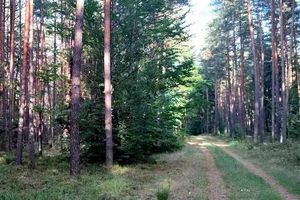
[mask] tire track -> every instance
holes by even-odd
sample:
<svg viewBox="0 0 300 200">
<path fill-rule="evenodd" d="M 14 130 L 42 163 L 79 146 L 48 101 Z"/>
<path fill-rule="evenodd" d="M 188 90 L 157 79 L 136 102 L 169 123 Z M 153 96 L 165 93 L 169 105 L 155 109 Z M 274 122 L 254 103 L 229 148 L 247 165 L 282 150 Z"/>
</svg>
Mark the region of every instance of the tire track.
<svg viewBox="0 0 300 200">
<path fill-rule="evenodd" d="M 226 191 L 225 189 L 223 180 L 219 171 L 217 167 L 216 166 L 214 159 L 212 155 L 208 149 L 206 147 L 202 146 L 201 149 L 206 161 L 205 166 L 206 164 L 208 180 L 209 181 L 208 188 L 209 192 L 208 197 L 209 200 L 223 200 L 227 199 L 226 195 Z"/>
<path fill-rule="evenodd" d="M 283 199 L 288 200 L 300 200 L 300 197 L 290 193 L 287 189 L 280 185 L 275 179 L 275 178 L 269 175 L 263 170 L 250 162 L 249 161 L 242 158 L 231 150 L 225 147 L 226 146 L 224 143 L 217 141 L 219 142 L 215 142 L 215 139 L 209 137 L 208 140 L 210 143 L 219 148 L 242 164 L 246 169 L 257 176 L 261 177 L 266 183 L 267 183 L 275 190 L 280 194 Z"/>
</svg>

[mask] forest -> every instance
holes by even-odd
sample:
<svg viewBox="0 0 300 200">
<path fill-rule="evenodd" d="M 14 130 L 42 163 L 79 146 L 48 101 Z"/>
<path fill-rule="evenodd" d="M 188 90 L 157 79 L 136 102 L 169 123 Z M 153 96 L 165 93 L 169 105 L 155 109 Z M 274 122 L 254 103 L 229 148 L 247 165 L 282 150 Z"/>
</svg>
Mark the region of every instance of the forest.
<svg viewBox="0 0 300 200">
<path fill-rule="evenodd" d="M 116 200 L 130 199 L 185 200 L 193 199 L 208 200 L 234 199 L 277 200 L 300 200 L 300 62 L 300 2 L 296 0 L 103 0 L 0 0 L 0 199 L 7 200 L 85 199 Z M 192 30 L 198 20 L 202 24 L 204 43 L 200 46 L 194 46 Z M 204 7 L 211 19 L 205 24 L 201 18 L 190 20 L 196 7 Z"/>
</svg>

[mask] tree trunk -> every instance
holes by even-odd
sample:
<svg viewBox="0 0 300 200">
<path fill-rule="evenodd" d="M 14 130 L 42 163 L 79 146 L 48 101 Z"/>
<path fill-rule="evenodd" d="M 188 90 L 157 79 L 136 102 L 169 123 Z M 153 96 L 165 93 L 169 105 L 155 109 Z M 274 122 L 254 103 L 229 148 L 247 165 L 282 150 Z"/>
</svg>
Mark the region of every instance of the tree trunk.
<svg viewBox="0 0 300 200">
<path fill-rule="evenodd" d="M 44 0 L 41 0 L 40 5 L 41 3 L 40 12 L 40 37 L 39 35 L 40 41 L 39 60 L 39 70 L 45 70 L 46 52 L 45 31 L 44 16 L 44 11 L 45 9 L 44 4 Z M 39 126 L 38 130 L 39 140 L 39 154 L 42 155 L 43 151 L 43 145 L 44 143 L 48 144 L 48 139 L 46 131 L 45 118 L 42 110 L 39 113 Z M 40 81 L 39 84 L 39 93 L 40 91 L 39 99 L 39 103 L 43 111 L 44 109 L 45 111 L 45 92 L 41 91 L 44 90 L 46 84 L 42 81 Z"/>
<path fill-rule="evenodd" d="M 260 134 L 260 129 L 259 131 L 260 125 L 260 100 L 260 91 L 259 68 L 256 50 L 255 43 L 254 33 L 253 20 L 251 10 L 251 5 L 250 0 L 246 0 L 247 8 L 247 13 L 249 25 L 250 40 L 253 57 L 254 73 L 254 81 L 255 99 L 254 122 L 254 142 L 257 143 L 258 141 L 258 137 Z"/>
<path fill-rule="evenodd" d="M 105 0 L 105 21 L 104 30 L 105 28 L 104 35 L 104 40 L 105 44 L 104 49 L 104 80 L 105 108 L 105 122 L 106 144 L 106 163 L 107 167 L 112 167 L 113 161 L 113 148 L 112 127 L 112 93 L 111 72 L 111 55 L 110 48 L 111 38 L 110 31 L 111 27 L 110 11 L 111 1 L 109 0 Z"/>
<path fill-rule="evenodd" d="M 29 44 L 30 22 L 31 16 L 30 12 L 31 8 L 30 9 L 31 4 L 30 0 L 26 0 L 25 17 L 25 23 L 24 36 L 23 53 L 22 66 L 20 74 L 21 79 L 20 82 L 20 96 L 19 117 L 18 134 L 17 145 L 16 158 L 16 162 L 17 166 L 22 164 L 23 145 L 23 141 L 24 125 L 26 120 L 26 98 L 27 94 L 26 93 L 27 77 L 29 58 Z"/>
<path fill-rule="evenodd" d="M 34 110 L 33 112 L 34 106 L 34 70 L 35 72 L 33 61 L 33 8 L 34 8 L 33 4 L 33 0 L 30 0 L 30 25 L 29 44 L 29 81 L 28 90 L 29 100 L 28 105 L 29 129 L 28 144 L 29 154 L 30 168 L 35 168 L 35 158 L 34 139 L 35 134 L 34 125 Z"/>
<path fill-rule="evenodd" d="M 210 116 L 209 113 L 210 109 L 208 105 L 206 111 L 206 134 L 209 134 L 209 121 L 210 123 L 209 116 Z M 205 89 L 205 91 L 207 103 L 209 103 L 209 91 L 207 86 Z"/>
<path fill-rule="evenodd" d="M 80 171 L 80 139 L 79 134 L 80 112 L 80 82 L 81 64 L 82 48 L 83 22 L 84 4 L 84 0 L 76 0 L 76 15 L 75 28 L 74 51 L 73 58 L 72 79 L 71 110 L 70 133 L 70 173 L 73 177 L 79 175 Z"/>
<path fill-rule="evenodd" d="M 0 92 L 2 93 L 0 102 L 2 102 L 5 100 L 4 97 L 4 75 L 5 56 L 5 48 L 4 50 L 5 42 L 5 22 L 4 20 L 5 16 L 4 11 L 5 13 L 4 4 L 4 0 L 0 0 Z M 2 122 L 4 122 L 3 117 L 4 119 L 5 115 L 3 108 L 3 104 L 1 105 L 0 106 L 0 127 L 5 124 Z"/>
<path fill-rule="evenodd" d="M 290 29 L 290 61 L 290 76 L 292 77 L 294 71 L 294 74 L 298 74 L 297 73 L 295 54 L 296 45 L 295 29 L 295 0 L 292 0 L 292 5 L 291 10 L 292 14 L 291 18 L 292 18 Z M 294 81 L 296 80 L 291 78 L 290 83 L 289 89 L 290 87 L 291 89 L 293 82 Z"/>
<path fill-rule="evenodd" d="M 51 135 L 51 147 L 53 147 L 54 143 L 55 136 L 54 135 L 55 131 L 54 130 L 54 113 L 56 105 L 56 81 L 54 78 L 53 83 L 53 87 L 52 92 L 51 103 L 50 122 L 50 127 L 49 127 Z M 56 28 L 57 24 L 57 15 L 55 11 L 54 18 L 54 38 L 53 42 L 54 50 L 53 58 L 53 62 L 56 66 L 57 62 L 57 32 Z M 57 69 L 55 67 L 55 74 L 57 73 Z"/>
<path fill-rule="evenodd" d="M 4 133 L 4 149 L 9 152 L 9 143 L 10 139 L 9 128 L 9 105 L 8 101 L 9 85 L 9 67 L 5 61 L 5 47 L 4 49 L 5 43 L 5 16 L 5 0 L 0 0 L 2 1 L 2 5 L 0 5 L 2 9 L 3 12 L 0 12 L 1 18 L 2 16 L 1 23 L 1 28 L 0 28 L 2 33 L 0 34 L 1 36 L 1 59 L 0 63 L 1 71 L 1 78 L 3 78 L 2 83 L 2 92 L 3 96 L 2 101 L 2 114 Z"/>
<path fill-rule="evenodd" d="M 215 102 L 214 109 L 214 134 L 217 135 L 218 135 L 219 131 L 219 111 L 220 113 L 219 106 L 219 83 L 217 79 L 215 79 L 215 100 L 214 104 Z"/>
<path fill-rule="evenodd" d="M 5 56 L 4 45 L 5 47 L 4 41 L 5 43 L 5 24 L 4 17 L 5 19 L 4 10 L 4 2 L 5 2 L 4 0 L 0 0 L 0 56 L 1 70 L 3 69 Z M 2 74 L 4 72 L 1 72 L 1 76 Z M 3 78 L 2 76 L 1 78 Z"/>
<path fill-rule="evenodd" d="M 260 100 L 260 116 L 259 120 L 260 124 L 259 131 L 260 129 L 260 142 L 263 142 L 264 140 L 265 125 L 265 121 L 264 114 L 265 116 L 264 107 L 264 63 L 265 59 L 264 44 L 264 36 L 262 24 L 261 13 L 258 13 L 259 27 L 259 37 L 260 55 L 260 67 L 259 71 L 260 87 L 260 92 L 259 96 Z"/>
<path fill-rule="evenodd" d="M 9 66 L 9 76 L 10 74 L 9 81 L 9 92 L 8 96 L 9 100 L 9 150 L 13 149 L 12 148 L 12 139 L 11 139 L 13 134 L 12 131 L 13 131 L 14 115 L 14 96 L 15 92 L 14 90 L 15 70 L 15 61 L 14 63 L 15 55 L 15 26 L 14 28 L 15 22 L 15 15 L 16 7 L 15 0 L 10 0 L 10 47 Z"/>
<path fill-rule="evenodd" d="M 279 98 L 278 100 L 279 94 L 279 89 L 277 88 L 279 84 L 278 81 L 278 55 L 277 48 L 276 29 L 276 23 L 275 16 L 276 18 L 275 11 L 275 0 L 271 0 L 271 16 L 272 28 L 271 32 L 272 38 L 272 112 L 271 116 L 272 120 L 271 135 L 273 143 L 275 140 L 276 135 L 278 135 L 278 116 L 277 116 L 279 105 L 278 106 Z"/>
<path fill-rule="evenodd" d="M 289 47 L 290 51 L 288 55 L 286 56 L 288 57 L 287 62 L 287 73 L 286 78 L 287 90 L 286 88 L 287 114 L 289 115 L 290 110 L 290 106 L 292 106 L 293 105 L 289 103 L 290 90 L 292 89 L 293 81 L 294 81 L 293 74 L 293 72 L 296 70 L 292 70 L 296 68 L 295 64 L 294 49 L 295 45 L 296 46 L 294 38 L 295 33 L 294 29 L 295 25 L 295 13 L 294 15 L 295 9 L 295 2 L 296 1 L 292 0 L 291 5 L 291 15 L 290 32 L 290 38 Z M 287 117 L 287 130 L 289 130 L 290 123 L 288 123 L 288 119 L 289 117 L 288 115 Z"/>
<path fill-rule="evenodd" d="M 240 138 L 241 134 L 240 132 L 239 115 L 239 111 L 238 113 L 239 107 L 239 101 L 238 96 L 239 91 L 238 84 L 239 79 L 238 72 L 238 64 L 237 45 L 237 33 L 235 25 L 236 23 L 236 15 L 234 12 L 233 17 L 233 21 L 232 23 L 234 24 L 233 31 L 233 39 L 232 43 L 233 51 L 233 93 L 231 96 L 233 97 L 232 103 L 233 101 L 232 106 L 233 108 L 231 112 L 232 112 L 233 129 L 236 135 L 237 133 Z"/>
<path fill-rule="evenodd" d="M 239 29 L 240 35 L 240 46 L 241 44 L 240 51 L 240 83 L 239 106 L 239 114 L 240 124 L 242 135 L 242 137 L 245 137 L 246 133 L 245 124 L 246 126 L 246 122 L 245 115 L 246 117 L 245 104 L 245 72 L 244 65 L 245 61 L 244 48 L 245 50 L 244 37 L 242 31 L 242 20 L 240 20 L 240 31 Z"/>
<path fill-rule="evenodd" d="M 284 11 L 285 13 L 283 0 L 280 0 L 280 31 L 281 51 L 281 63 L 282 73 L 281 71 L 282 77 L 282 100 L 281 129 L 280 142 L 282 143 L 286 142 L 287 134 L 287 117 L 288 107 L 287 102 L 288 104 L 286 93 L 287 95 L 287 81 L 286 76 L 287 72 L 286 67 L 286 47 L 285 28 L 285 18 Z"/>
</svg>

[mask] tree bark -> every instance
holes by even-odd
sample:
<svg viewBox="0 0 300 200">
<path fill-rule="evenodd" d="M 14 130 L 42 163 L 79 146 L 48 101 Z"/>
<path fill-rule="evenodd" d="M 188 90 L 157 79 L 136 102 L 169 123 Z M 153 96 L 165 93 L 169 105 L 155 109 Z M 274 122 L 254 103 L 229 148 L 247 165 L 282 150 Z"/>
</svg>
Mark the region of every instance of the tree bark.
<svg viewBox="0 0 300 200">
<path fill-rule="evenodd" d="M 105 0 L 105 4 L 104 13 L 105 17 L 104 32 L 104 43 L 105 41 L 104 48 L 104 83 L 105 105 L 105 122 L 106 144 L 106 166 L 108 167 L 112 167 L 113 163 L 113 148 L 112 127 L 112 93 L 111 72 L 111 51 L 110 47 L 111 43 L 111 20 L 110 16 L 111 10 L 110 11 L 111 1 L 109 0 Z"/>
<path fill-rule="evenodd" d="M 4 125 L 4 120 L 2 119 L 6 116 L 5 115 L 3 107 L 4 106 L 3 103 L 5 99 L 4 95 L 3 94 L 5 93 L 4 90 L 4 74 L 5 56 L 5 48 L 4 50 L 5 42 L 5 24 L 4 19 L 5 17 L 4 0 L 0 0 L 0 92 L 3 93 L 1 96 L 1 99 L 2 105 L 0 105 L 0 125 Z"/>
<path fill-rule="evenodd" d="M 45 125 L 43 112 L 44 104 L 44 92 L 42 92 L 42 91 L 44 87 L 44 83 L 40 80 L 38 78 L 37 83 L 37 87 L 39 95 L 38 96 L 38 103 L 40 107 L 38 121 L 39 121 L 38 130 L 37 129 L 39 148 L 38 147 L 39 155 L 43 155 L 43 143 L 46 137 L 45 136 Z M 40 0 L 40 21 L 39 36 L 38 55 L 38 67 L 37 71 L 40 72 L 43 68 L 44 70 L 44 65 L 45 39 L 45 34 L 44 15 L 44 0 Z"/>
<path fill-rule="evenodd" d="M 30 22 L 30 17 L 31 17 L 30 13 L 31 7 L 30 9 L 31 4 L 30 0 L 26 0 L 25 15 L 25 23 L 24 36 L 23 53 L 22 66 L 20 74 L 21 79 L 20 82 L 20 96 L 19 117 L 18 134 L 17 145 L 16 158 L 16 162 L 17 166 L 22 164 L 23 145 L 23 141 L 24 125 L 26 120 L 26 98 L 27 94 L 26 93 L 27 77 L 29 58 L 29 44 Z"/>
<path fill-rule="evenodd" d="M 278 112 L 279 93 L 278 82 L 278 55 L 277 48 L 276 29 L 276 21 L 275 16 L 276 18 L 275 11 L 275 0 L 271 0 L 271 18 L 272 28 L 271 32 L 272 38 L 272 110 L 271 119 L 272 117 L 271 134 L 272 140 L 274 143 L 276 135 L 278 135 L 278 126 L 277 122 L 278 118 L 277 114 Z"/>
<path fill-rule="evenodd" d="M 33 4 L 33 0 L 30 0 L 30 23 L 29 44 L 29 81 L 28 90 L 29 100 L 28 105 L 29 129 L 28 144 L 29 154 L 30 168 L 35 168 L 35 158 L 34 139 L 35 134 L 34 125 L 34 98 L 34 70 L 35 72 L 33 61 L 33 10 L 34 6 Z"/>
<path fill-rule="evenodd" d="M 2 83 L 2 92 L 3 96 L 2 101 L 2 114 L 4 133 L 4 149 L 9 152 L 9 143 L 10 139 L 9 128 L 9 104 L 8 100 L 9 100 L 8 96 L 9 90 L 9 67 L 5 61 L 5 16 L 5 0 L 2 0 L 2 5 L 0 5 L 2 9 L 3 12 L 0 12 L 1 18 L 2 16 L 1 23 L 1 28 L 0 28 L 2 33 L 0 34 L 1 40 L 1 59 L 0 63 L 1 71 L 1 78 L 3 78 Z"/>
<path fill-rule="evenodd" d="M 247 13 L 249 26 L 250 40 L 253 57 L 254 73 L 254 77 L 255 103 L 254 108 L 255 106 L 254 115 L 254 143 L 257 143 L 258 141 L 258 137 L 260 134 L 260 129 L 259 131 L 260 125 L 260 87 L 259 72 L 259 68 L 256 49 L 255 43 L 254 32 L 253 19 L 251 11 L 251 4 L 250 0 L 246 0 L 247 9 Z"/>
<path fill-rule="evenodd" d="M 265 116 L 264 107 L 264 66 L 265 57 L 264 46 L 264 34 L 262 24 L 261 13 L 259 12 L 258 11 L 259 29 L 259 37 L 260 55 L 260 60 L 259 65 L 260 63 L 259 72 L 260 91 L 259 97 L 260 99 L 260 116 L 259 120 L 260 124 L 259 128 L 260 132 L 260 142 L 262 142 L 264 141 L 265 123 L 265 119 L 264 114 Z"/>
<path fill-rule="evenodd" d="M 236 13 L 234 13 L 232 22 L 234 26 L 233 27 L 233 39 L 232 43 L 233 55 L 233 88 L 232 95 L 231 95 L 233 98 L 232 103 L 233 101 L 232 106 L 233 108 L 231 112 L 232 112 L 233 129 L 236 135 L 237 133 L 239 137 L 241 136 L 239 118 L 239 98 L 238 100 L 239 93 L 239 89 L 238 84 L 239 80 L 238 69 L 238 64 L 237 45 L 237 39 L 236 22 Z"/>
<path fill-rule="evenodd" d="M 289 73 L 288 78 L 289 82 L 288 89 L 290 90 L 292 87 L 292 85 L 295 80 L 294 78 L 293 80 L 293 73 L 294 71 L 296 75 L 297 73 L 295 58 L 295 49 L 296 45 L 295 30 L 295 0 L 292 0 L 291 10 L 292 14 L 291 18 L 292 18 L 291 24 L 290 27 L 290 58 Z M 289 97 L 289 95 L 286 96 Z"/>
<path fill-rule="evenodd" d="M 285 18 L 284 11 L 285 13 L 283 0 L 280 0 L 280 31 L 281 51 L 281 63 L 282 73 L 281 71 L 282 77 L 282 89 L 281 87 L 282 93 L 282 100 L 281 129 L 280 142 L 282 143 L 286 142 L 287 134 L 287 117 L 288 107 L 287 102 L 288 104 L 286 93 L 287 95 L 287 80 L 286 76 L 287 72 L 286 67 L 286 46 L 285 27 Z"/>
<path fill-rule="evenodd" d="M 76 0 L 76 15 L 75 28 L 74 51 L 73 57 L 72 80 L 71 104 L 70 137 L 70 173 L 73 177 L 79 175 L 80 171 L 80 138 L 79 134 L 80 112 L 80 82 L 81 64 L 82 48 L 82 44 L 83 26 L 84 0 Z"/>
<path fill-rule="evenodd" d="M 209 121 L 210 114 L 209 116 L 210 109 L 209 111 L 209 106 L 207 106 L 206 113 L 206 134 L 209 134 L 209 127 L 210 119 Z M 207 103 L 209 103 L 209 91 L 207 86 L 206 85 L 205 92 Z"/>
<path fill-rule="evenodd" d="M 217 135 L 218 135 L 219 131 L 219 111 L 220 113 L 219 104 L 219 82 L 216 78 L 215 80 L 215 100 L 214 105 L 215 103 L 214 108 L 214 134 Z"/>
<path fill-rule="evenodd" d="M 9 150 L 13 149 L 12 148 L 11 139 L 13 134 L 12 134 L 14 119 L 14 96 L 15 92 L 14 90 L 15 70 L 15 61 L 14 63 L 15 55 L 15 26 L 15 17 L 16 5 L 15 0 L 10 0 L 10 47 L 9 66 L 9 92 L 8 96 L 9 100 L 9 146 Z"/>
<path fill-rule="evenodd" d="M 246 117 L 245 104 L 245 69 L 244 65 L 245 61 L 245 57 L 244 53 L 245 51 L 244 36 L 242 30 L 242 21 L 240 18 L 240 25 L 239 23 L 240 28 L 239 33 L 240 31 L 240 46 L 241 44 L 240 51 L 240 83 L 239 106 L 239 114 L 240 124 L 242 135 L 242 137 L 245 137 L 246 133 L 245 124 L 246 126 L 246 122 L 245 115 Z"/>
</svg>

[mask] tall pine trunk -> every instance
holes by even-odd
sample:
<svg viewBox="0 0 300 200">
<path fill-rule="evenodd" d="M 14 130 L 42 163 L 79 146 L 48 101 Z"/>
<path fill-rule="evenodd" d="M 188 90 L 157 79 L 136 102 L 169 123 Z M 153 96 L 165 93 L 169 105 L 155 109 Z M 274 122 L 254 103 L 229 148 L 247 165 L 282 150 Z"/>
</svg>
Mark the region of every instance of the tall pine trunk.
<svg viewBox="0 0 300 200">
<path fill-rule="evenodd" d="M 30 12 L 31 8 L 30 7 L 30 0 L 26 0 L 25 15 L 25 23 L 24 34 L 23 53 L 22 64 L 20 74 L 20 94 L 19 115 L 18 136 L 17 141 L 16 162 L 17 166 L 22 164 L 23 147 L 24 127 L 24 125 L 27 121 L 26 116 L 26 108 L 27 84 L 27 77 L 29 58 L 29 45 L 30 23 L 31 16 Z"/>
<path fill-rule="evenodd" d="M 281 51 L 281 62 L 282 86 L 281 91 L 282 89 L 282 100 L 281 129 L 280 142 L 283 143 L 286 141 L 287 135 L 287 119 L 288 113 L 287 115 L 288 109 L 288 104 L 287 106 L 288 101 L 287 92 L 287 79 L 286 74 L 287 76 L 286 63 L 286 46 L 285 27 L 285 13 L 284 15 L 285 10 L 283 0 L 280 0 L 280 31 Z"/>
<path fill-rule="evenodd" d="M 275 0 L 271 0 L 271 20 L 272 26 L 271 30 L 272 40 L 272 114 L 271 118 L 272 122 L 271 129 L 272 134 L 271 132 L 272 141 L 275 141 L 275 139 L 278 134 L 278 114 L 277 116 L 279 105 L 279 90 L 278 85 L 279 87 L 278 78 L 278 54 L 277 50 L 276 21 L 275 16 L 276 18 L 275 9 Z"/>
<path fill-rule="evenodd" d="M 259 67 L 258 62 L 256 49 L 255 42 L 254 32 L 253 19 L 251 11 L 251 4 L 250 0 L 246 0 L 247 10 L 247 12 L 249 27 L 250 40 L 253 57 L 254 73 L 254 88 L 255 96 L 254 109 L 255 107 L 254 114 L 254 142 L 257 143 L 258 141 L 258 137 L 260 134 L 260 108 L 260 92 Z"/>
<path fill-rule="evenodd" d="M 232 103 L 233 101 L 232 106 L 233 108 L 231 112 L 232 112 L 233 129 L 235 133 L 236 134 L 240 134 L 238 135 L 239 137 L 241 136 L 239 118 L 239 97 L 238 99 L 239 93 L 239 89 L 238 84 L 239 80 L 238 69 L 238 64 L 237 45 L 237 33 L 235 23 L 236 25 L 236 14 L 234 13 L 233 19 L 232 23 L 234 24 L 233 31 L 232 49 L 233 51 L 233 83 L 232 96 L 233 98 Z"/>
<path fill-rule="evenodd" d="M 2 101 L 3 120 L 4 136 L 5 140 L 4 141 L 4 147 L 6 151 L 9 151 L 9 143 L 10 139 L 9 126 L 9 100 L 8 96 L 9 94 L 9 67 L 7 63 L 5 61 L 5 50 L 4 43 L 6 34 L 5 33 L 5 8 L 6 2 L 5 0 L 1 3 L 4 5 L 1 5 L 2 7 L 3 12 L 1 12 L 2 18 L 2 26 L 1 30 L 2 34 L 1 35 L 3 42 L 0 43 L 4 44 L 1 47 L 1 58 L 2 62 L 0 62 L 2 74 L 3 82 L 3 88 L 2 92 L 3 96 Z"/>
<path fill-rule="evenodd" d="M 111 47 L 110 49 L 111 43 L 111 31 L 110 33 L 111 27 L 111 20 L 110 16 L 111 10 L 110 11 L 111 1 L 109 0 L 105 0 L 104 17 L 105 15 L 104 34 L 104 43 L 105 41 L 104 48 L 104 83 L 105 105 L 105 122 L 106 144 L 106 163 L 107 167 L 111 167 L 113 163 L 113 148 L 112 127 L 112 93 L 111 72 Z"/>
<path fill-rule="evenodd" d="M 291 10 L 292 14 L 291 18 L 292 18 L 290 29 L 290 74 L 291 78 L 289 88 L 291 88 L 293 83 L 296 79 L 293 79 L 293 74 L 297 74 L 297 68 L 295 56 L 296 43 L 295 28 L 295 0 L 292 0 Z"/>
<path fill-rule="evenodd" d="M 15 93 L 14 89 L 15 71 L 15 60 L 14 62 L 15 56 L 15 26 L 15 19 L 16 5 L 15 0 L 10 0 L 10 46 L 9 65 L 9 89 L 8 93 L 9 103 L 9 129 L 9 150 L 11 150 L 12 146 L 12 135 L 14 119 L 14 111 L 15 113 L 14 106 L 14 99 Z"/>
<path fill-rule="evenodd" d="M 34 125 L 34 70 L 35 72 L 33 61 L 33 0 L 30 0 L 30 24 L 29 45 L 29 77 L 28 90 L 29 100 L 28 104 L 29 130 L 28 142 L 29 156 L 30 166 L 31 168 L 35 168 L 35 159 L 34 138 L 35 134 Z"/>
<path fill-rule="evenodd" d="M 242 135 L 242 137 L 245 137 L 246 133 L 246 121 L 245 116 L 246 118 L 245 101 L 245 64 L 244 66 L 245 61 L 245 57 L 244 53 L 245 51 L 244 36 L 242 30 L 242 21 L 241 19 L 239 25 L 240 31 L 239 29 L 240 35 L 240 46 L 241 44 L 240 51 L 240 85 L 239 92 L 240 90 L 239 97 L 239 116 L 240 124 Z"/>
<path fill-rule="evenodd" d="M 45 92 L 42 92 L 43 88 L 45 87 L 45 83 L 43 81 L 39 81 L 39 84 L 38 89 L 40 94 L 39 95 L 39 105 L 40 105 L 42 109 L 39 113 L 39 125 L 38 129 L 39 145 L 39 154 L 42 155 L 43 151 L 43 145 L 44 143 L 48 143 L 48 139 L 46 131 L 45 118 L 45 117 L 42 111 L 45 107 Z M 44 5 L 44 0 L 40 0 L 40 29 L 39 38 L 40 42 L 39 57 L 39 65 L 38 70 L 43 70 L 45 69 L 46 51 L 45 32 L 44 15 L 45 6 Z"/>
<path fill-rule="evenodd" d="M 73 56 L 72 79 L 71 102 L 71 110 L 70 133 L 70 173 L 73 177 L 79 175 L 80 171 L 80 140 L 79 133 L 80 111 L 80 79 L 81 67 L 82 45 L 83 26 L 84 0 L 76 0 L 76 15 L 75 28 L 74 51 Z"/>
<path fill-rule="evenodd" d="M 5 55 L 5 48 L 4 50 L 5 43 L 5 23 L 4 19 L 5 17 L 4 0 L 0 0 L 0 92 L 2 93 L 1 98 L 2 105 L 0 105 L 0 126 L 5 124 L 2 122 L 4 122 L 3 117 L 4 119 L 5 115 L 3 108 L 3 103 L 5 99 L 4 91 L 4 81 L 5 83 L 4 76 Z"/>
<path fill-rule="evenodd" d="M 219 106 L 219 82 L 216 77 L 215 80 L 215 90 L 214 88 L 215 92 L 214 113 L 214 134 L 217 135 L 218 135 L 219 131 L 219 123 L 220 125 L 219 118 L 220 111 Z"/>
<path fill-rule="evenodd" d="M 264 80 L 264 63 L 265 59 L 264 44 L 264 34 L 262 24 L 261 13 L 259 12 L 258 11 L 259 30 L 259 45 L 260 49 L 259 51 L 260 55 L 259 68 L 259 73 L 260 91 L 259 97 L 260 99 L 260 105 L 259 103 L 260 111 L 260 115 L 259 120 L 260 124 L 259 128 L 260 132 L 260 142 L 263 142 L 264 140 L 265 125 L 265 121 L 264 102 L 264 87 L 265 89 Z"/>
</svg>

